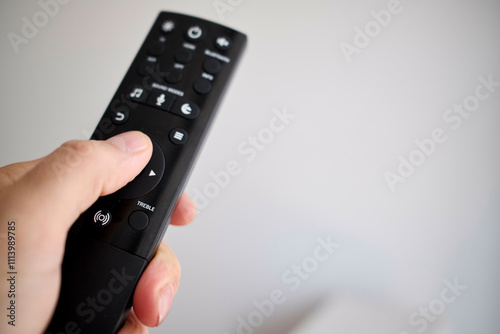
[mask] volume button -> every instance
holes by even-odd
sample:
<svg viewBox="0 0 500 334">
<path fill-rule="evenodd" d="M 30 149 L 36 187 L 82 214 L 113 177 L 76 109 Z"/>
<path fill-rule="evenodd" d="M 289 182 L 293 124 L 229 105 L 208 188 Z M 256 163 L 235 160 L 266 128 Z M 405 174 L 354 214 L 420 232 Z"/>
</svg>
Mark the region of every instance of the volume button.
<svg viewBox="0 0 500 334">
<path fill-rule="evenodd" d="M 185 64 L 191 61 L 191 60 L 193 56 L 192 52 L 184 48 L 180 48 L 176 50 L 175 55 L 175 60 L 180 63 Z"/>
</svg>

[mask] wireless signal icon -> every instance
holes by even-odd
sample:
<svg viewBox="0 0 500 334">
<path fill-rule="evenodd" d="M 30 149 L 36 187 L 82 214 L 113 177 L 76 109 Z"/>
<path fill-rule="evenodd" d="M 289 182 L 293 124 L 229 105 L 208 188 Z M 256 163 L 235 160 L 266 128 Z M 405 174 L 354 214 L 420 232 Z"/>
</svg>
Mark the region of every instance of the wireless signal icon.
<svg viewBox="0 0 500 334">
<path fill-rule="evenodd" d="M 100 210 L 96 212 L 94 216 L 94 223 L 95 223 L 101 226 L 106 226 L 111 220 L 111 214 L 109 211 L 105 210 Z"/>
</svg>

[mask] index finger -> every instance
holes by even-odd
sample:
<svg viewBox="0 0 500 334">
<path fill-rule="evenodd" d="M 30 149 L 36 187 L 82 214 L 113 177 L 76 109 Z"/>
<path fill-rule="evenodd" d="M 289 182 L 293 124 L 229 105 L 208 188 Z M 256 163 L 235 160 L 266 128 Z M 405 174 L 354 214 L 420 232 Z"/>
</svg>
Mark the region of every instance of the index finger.
<svg viewBox="0 0 500 334">
<path fill-rule="evenodd" d="M 174 210 L 170 224 L 180 226 L 189 224 L 193 221 L 196 215 L 196 207 L 194 202 L 185 191 L 179 199 L 175 209 Z"/>
</svg>

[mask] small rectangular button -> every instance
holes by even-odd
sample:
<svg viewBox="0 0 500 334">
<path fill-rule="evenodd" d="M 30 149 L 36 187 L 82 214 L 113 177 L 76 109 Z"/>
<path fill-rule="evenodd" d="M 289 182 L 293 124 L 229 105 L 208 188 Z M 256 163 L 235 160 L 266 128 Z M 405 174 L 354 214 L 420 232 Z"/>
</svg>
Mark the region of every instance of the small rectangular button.
<svg viewBox="0 0 500 334">
<path fill-rule="evenodd" d="M 147 93 L 143 87 L 139 86 L 135 86 L 131 87 L 128 93 L 129 98 L 134 101 L 143 103 L 147 98 Z"/>
<path fill-rule="evenodd" d="M 159 90 L 153 90 L 151 93 L 147 102 L 148 105 L 167 111 L 170 111 L 175 101 L 175 96 L 166 93 L 166 92 Z"/>
<path fill-rule="evenodd" d="M 195 104 L 187 101 L 179 100 L 178 100 L 172 110 L 172 113 L 191 120 L 197 118 L 200 112 L 200 111 L 199 107 Z"/>
</svg>

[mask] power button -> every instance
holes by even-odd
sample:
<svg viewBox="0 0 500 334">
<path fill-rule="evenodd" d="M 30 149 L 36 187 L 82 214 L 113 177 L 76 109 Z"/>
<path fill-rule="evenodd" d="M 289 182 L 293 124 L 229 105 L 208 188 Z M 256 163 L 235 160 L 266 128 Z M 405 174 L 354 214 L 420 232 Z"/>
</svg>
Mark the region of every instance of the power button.
<svg viewBox="0 0 500 334">
<path fill-rule="evenodd" d="M 186 36 L 190 41 L 195 42 L 201 40 L 204 36 L 204 29 L 199 25 L 191 25 L 186 32 Z"/>
</svg>

